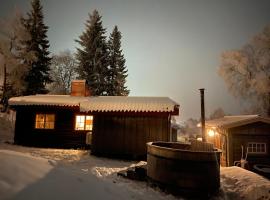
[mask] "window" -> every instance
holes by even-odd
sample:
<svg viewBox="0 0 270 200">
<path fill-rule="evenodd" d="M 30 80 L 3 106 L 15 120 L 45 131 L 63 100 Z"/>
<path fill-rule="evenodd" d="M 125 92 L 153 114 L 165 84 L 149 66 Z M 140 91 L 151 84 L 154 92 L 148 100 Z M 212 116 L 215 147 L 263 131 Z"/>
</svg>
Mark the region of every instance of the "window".
<svg viewBox="0 0 270 200">
<path fill-rule="evenodd" d="M 265 154 L 266 152 L 266 143 L 248 143 L 248 149 L 247 147 L 248 153 L 261 154 Z"/>
<path fill-rule="evenodd" d="M 93 125 L 93 116 L 87 115 L 76 115 L 76 119 L 75 130 L 88 130 L 92 131 Z"/>
<path fill-rule="evenodd" d="M 55 117 L 55 115 L 53 114 L 36 114 L 35 124 L 35 128 L 38 129 L 54 129 Z"/>
</svg>

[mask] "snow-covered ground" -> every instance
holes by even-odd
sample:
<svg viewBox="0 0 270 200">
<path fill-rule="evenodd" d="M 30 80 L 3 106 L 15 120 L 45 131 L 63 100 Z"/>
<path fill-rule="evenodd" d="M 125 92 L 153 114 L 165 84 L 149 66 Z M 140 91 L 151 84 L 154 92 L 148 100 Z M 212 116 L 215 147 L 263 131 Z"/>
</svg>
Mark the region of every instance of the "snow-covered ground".
<svg viewBox="0 0 270 200">
<path fill-rule="evenodd" d="M 83 199 L 147 199 L 168 200 L 181 198 L 163 192 L 157 189 L 151 188 L 146 182 L 133 181 L 117 176 L 117 172 L 132 166 L 143 164 L 142 162 L 135 162 L 111 159 L 97 157 L 89 155 L 89 151 L 81 150 L 72 150 L 50 149 L 34 148 L 24 147 L 2 143 L 0 146 L 0 199 L 24 199 L 26 200 L 37 199 Z M 221 190 L 218 195 L 211 199 L 245 199 L 249 200 L 262 199 L 270 199 L 270 181 L 258 175 L 238 167 L 230 167 L 226 168 L 221 168 Z"/>
<path fill-rule="evenodd" d="M 182 199 L 181 197 L 177 197 L 163 192 L 156 188 L 152 188 L 145 182 L 133 181 L 117 176 L 117 172 L 126 169 L 131 166 L 144 164 L 143 162 L 127 161 L 97 157 L 90 155 L 90 152 L 85 150 L 74 150 L 52 149 L 24 147 L 5 143 L 5 139 L 10 138 L 6 132 L 10 129 L 1 122 L 0 128 L 5 128 L 5 135 L 0 129 L 0 200 L 7 199 L 40 200 L 45 199 L 55 200 L 83 199 L 113 200 L 130 199 L 165 200 Z M 238 167 L 229 167 L 227 168 L 221 168 L 221 188 L 219 193 L 210 199 L 216 200 L 223 199 L 229 200 L 234 199 L 252 200 L 259 199 L 270 199 L 270 181 L 258 175 Z"/>
<path fill-rule="evenodd" d="M 236 199 L 253 200 L 257 200 L 270 199 L 270 181 L 267 179 L 254 173 L 239 167 L 233 166 L 235 167 L 222 167 L 221 170 L 221 184 L 225 199 Z"/>
<path fill-rule="evenodd" d="M 0 144 L 0 158 L 1 162 L 0 169 L 0 199 L 23 199 L 27 200 L 36 199 L 42 200 L 55 199 L 61 200 L 76 199 L 98 199 L 103 200 L 110 199 L 114 200 L 125 199 L 155 199 L 159 200 L 166 199 L 176 199 L 176 197 L 151 188 L 144 182 L 133 181 L 117 176 L 117 172 L 125 169 L 128 167 L 143 164 L 135 162 L 102 158 L 89 155 L 89 151 L 77 150 L 69 150 L 45 149 L 22 147 L 6 144 Z"/>
</svg>

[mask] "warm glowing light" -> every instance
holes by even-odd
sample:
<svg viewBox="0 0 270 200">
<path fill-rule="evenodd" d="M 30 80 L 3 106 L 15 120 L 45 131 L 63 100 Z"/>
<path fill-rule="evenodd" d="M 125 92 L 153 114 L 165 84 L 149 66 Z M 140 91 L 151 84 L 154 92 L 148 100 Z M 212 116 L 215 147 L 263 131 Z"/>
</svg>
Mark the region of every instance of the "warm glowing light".
<svg viewBox="0 0 270 200">
<path fill-rule="evenodd" d="M 35 124 L 35 128 L 38 129 L 54 129 L 55 117 L 55 115 L 53 114 L 36 114 Z"/>
<path fill-rule="evenodd" d="M 202 141 L 202 138 L 200 137 L 197 138 L 198 141 Z"/>
<path fill-rule="evenodd" d="M 77 115 L 76 118 L 75 130 L 89 130 L 91 131 L 93 127 L 93 116 Z"/>
<path fill-rule="evenodd" d="M 213 137 L 215 134 L 214 130 L 210 129 L 209 131 L 208 129 L 208 135 L 211 137 Z"/>
</svg>

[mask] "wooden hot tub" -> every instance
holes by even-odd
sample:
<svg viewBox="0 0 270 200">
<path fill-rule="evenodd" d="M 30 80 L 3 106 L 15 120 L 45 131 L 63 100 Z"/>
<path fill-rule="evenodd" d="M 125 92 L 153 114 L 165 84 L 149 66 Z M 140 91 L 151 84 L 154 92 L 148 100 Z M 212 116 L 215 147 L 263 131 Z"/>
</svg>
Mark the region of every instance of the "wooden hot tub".
<svg viewBox="0 0 270 200">
<path fill-rule="evenodd" d="M 212 144 L 200 142 L 195 140 L 189 144 L 185 144 L 170 142 L 153 142 L 147 143 L 147 176 L 153 181 L 162 186 L 164 186 L 179 192 L 192 192 L 194 191 L 208 194 L 218 190 L 220 186 L 220 155 L 221 151 L 214 149 Z"/>
</svg>

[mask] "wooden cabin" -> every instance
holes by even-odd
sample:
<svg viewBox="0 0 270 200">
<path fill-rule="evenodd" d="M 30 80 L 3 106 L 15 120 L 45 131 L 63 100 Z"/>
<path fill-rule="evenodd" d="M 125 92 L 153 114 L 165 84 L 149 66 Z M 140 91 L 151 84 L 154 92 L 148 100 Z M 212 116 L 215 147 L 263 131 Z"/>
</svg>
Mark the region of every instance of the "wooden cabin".
<svg viewBox="0 0 270 200">
<path fill-rule="evenodd" d="M 206 138 L 207 142 L 213 143 L 215 147 L 222 150 L 221 161 L 221 166 L 233 166 L 236 162 L 241 160 L 241 158 L 246 159 L 250 168 L 255 164 L 270 164 L 270 118 L 266 118 L 255 115 L 242 115 L 238 116 L 225 116 L 222 118 L 206 121 Z"/>
<path fill-rule="evenodd" d="M 15 133 L 14 142 L 21 145 L 34 146 L 69 148 L 86 147 L 87 143 L 91 143 L 91 152 L 96 155 L 115 156 L 129 156 L 138 157 L 146 155 L 146 143 L 152 141 L 169 141 L 171 136 L 170 133 L 170 120 L 172 115 L 178 115 L 179 111 L 179 105 L 167 97 L 138 97 L 116 96 L 86 96 L 91 93 L 81 88 L 76 90 L 82 93 L 72 91 L 70 95 L 39 95 L 16 97 L 9 99 L 10 108 L 16 111 Z M 81 86 L 84 87 L 86 83 L 80 82 Z M 80 87 L 78 85 L 72 89 Z"/>
</svg>

